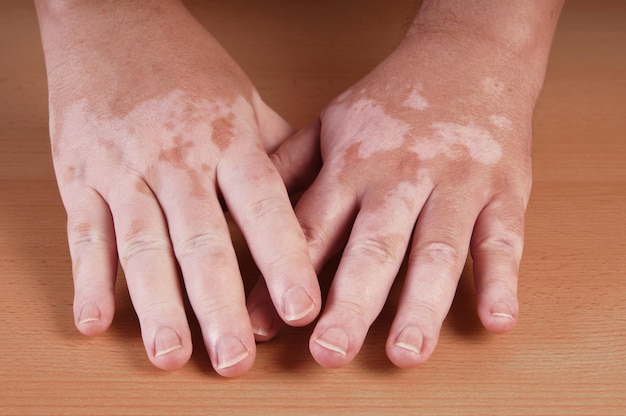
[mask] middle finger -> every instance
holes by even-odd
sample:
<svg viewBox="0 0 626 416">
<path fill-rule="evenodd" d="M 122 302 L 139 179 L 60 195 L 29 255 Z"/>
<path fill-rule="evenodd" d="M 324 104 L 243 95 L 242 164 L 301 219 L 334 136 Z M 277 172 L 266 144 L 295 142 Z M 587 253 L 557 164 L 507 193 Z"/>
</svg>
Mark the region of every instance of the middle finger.
<svg viewBox="0 0 626 416">
<path fill-rule="evenodd" d="M 336 367 L 344 365 L 351 361 L 360 349 L 370 326 L 382 309 L 392 284 L 398 272 L 408 245 L 408 241 L 420 208 L 427 197 L 431 187 L 401 183 L 393 193 L 386 192 L 364 197 L 329 293 L 326 307 L 311 337 L 310 350 L 315 359 L 323 366 Z M 406 199 L 404 195 L 411 195 L 411 199 Z"/>
</svg>

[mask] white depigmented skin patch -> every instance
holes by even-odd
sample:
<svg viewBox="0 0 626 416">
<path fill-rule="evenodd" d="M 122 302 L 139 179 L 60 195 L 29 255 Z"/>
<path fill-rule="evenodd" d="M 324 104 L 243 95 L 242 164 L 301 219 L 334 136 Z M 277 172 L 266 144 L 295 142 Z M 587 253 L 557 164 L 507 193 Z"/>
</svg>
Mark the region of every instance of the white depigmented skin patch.
<svg viewBox="0 0 626 416">
<path fill-rule="evenodd" d="M 361 97 L 350 103 L 346 102 L 347 96 L 333 106 L 333 111 L 326 114 L 324 127 L 333 128 L 332 134 L 341 137 L 359 135 L 356 140 L 360 141 L 358 156 L 365 159 L 377 152 L 398 149 L 411 143 L 407 149 L 416 153 L 421 161 L 425 161 L 443 155 L 452 159 L 462 157 L 459 153 L 459 147 L 465 148 L 465 154 L 475 161 L 489 165 L 498 163 L 502 156 L 501 147 L 487 127 L 491 125 L 504 129 L 513 128 L 507 117 L 494 115 L 482 125 L 471 122 L 466 123 L 444 122 L 445 121 L 431 123 L 428 128 L 422 128 L 418 131 L 402 118 L 391 116 L 382 105 L 369 98 Z M 419 93 L 419 89 L 414 89 L 404 104 L 410 100 L 412 109 L 420 108 L 423 112 L 429 104 Z M 372 140 L 360 140 L 361 135 L 372 138 Z"/>
<path fill-rule="evenodd" d="M 422 168 L 417 170 L 417 179 L 413 182 L 404 181 L 397 184 L 395 188 L 388 192 L 385 196 L 385 201 L 381 207 L 384 212 L 403 212 L 399 209 L 401 206 L 397 204 L 397 201 L 403 201 L 406 209 L 405 214 L 409 216 L 412 215 L 416 215 L 419 208 L 415 200 L 415 197 L 421 194 L 426 190 L 432 189 L 435 185 L 430 175 L 429 170 L 425 168 Z"/>
<path fill-rule="evenodd" d="M 61 154 L 55 156 L 60 162 L 79 154 L 91 154 L 91 161 L 103 161 L 109 157 L 109 147 L 95 145 L 104 140 L 113 143 L 130 167 L 140 172 L 157 159 L 159 151 L 175 144 L 174 138 L 189 144 L 210 140 L 215 127 L 213 123 L 221 119 L 245 118 L 251 110 L 249 103 L 241 96 L 230 103 L 205 99 L 191 99 L 187 93 L 180 90 L 174 90 L 166 95 L 141 102 L 123 116 L 103 116 L 95 113 L 89 109 L 87 100 L 81 100 L 68 107 L 63 114 L 62 130 L 51 128 L 52 139 L 63 142 L 58 144 Z M 243 123 L 232 121 L 233 136 L 251 133 L 242 129 Z M 198 161 L 198 165 L 203 155 L 190 152 L 189 157 Z M 140 156 L 127 161 L 126 156 Z M 51 118 L 51 125 L 55 123 Z"/>
<path fill-rule="evenodd" d="M 505 116 L 493 114 L 489 116 L 489 120 L 492 125 L 500 129 L 510 131 L 513 129 L 513 125 L 510 119 Z"/>
<path fill-rule="evenodd" d="M 436 122 L 429 125 L 432 131 L 432 135 L 426 139 L 428 143 L 425 143 L 421 140 L 413 146 L 413 150 L 419 153 L 421 159 L 430 159 L 438 156 L 444 154 L 451 158 L 455 158 L 455 147 L 460 146 L 464 147 L 472 159 L 485 164 L 492 165 L 500 161 L 502 154 L 501 147 L 489 131 L 472 123 L 466 125 L 450 122 Z"/>
<path fill-rule="evenodd" d="M 200 210 L 213 193 L 212 186 L 221 153 L 242 149 L 236 143 L 257 136 L 256 126 L 248 122 L 254 119 L 252 105 L 242 96 L 228 100 L 199 98 L 181 90 L 174 90 L 164 95 L 142 101 L 129 110 L 115 112 L 116 108 L 106 109 L 96 108 L 87 100 L 80 100 L 65 108 L 62 114 L 57 113 L 57 127 L 52 142 L 55 173 L 59 182 L 62 198 L 85 185 L 92 187 L 106 197 L 114 195 L 123 187 L 134 186 L 137 191 L 146 194 L 147 189 L 163 198 L 178 198 L 180 193 L 188 194 Z M 184 184 L 173 188 L 173 183 Z"/>
<path fill-rule="evenodd" d="M 370 140 L 363 141 L 359 150 L 359 156 L 365 158 L 371 155 L 375 152 L 399 148 L 404 143 L 404 137 L 410 130 L 410 126 L 403 121 L 388 115 L 383 107 L 371 99 L 361 98 L 348 106 L 344 103 L 336 104 L 325 120 L 325 125 L 331 125 L 334 130 L 332 134 L 341 137 L 345 135 L 370 137 Z M 357 131 L 353 130 L 355 126 L 359 127 Z"/>
<path fill-rule="evenodd" d="M 409 96 L 403 103 L 403 105 L 411 108 L 418 111 L 422 111 L 428 108 L 429 104 L 427 100 L 420 94 L 421 88 L 416 88 L 411 91 Z"/>
</svg>

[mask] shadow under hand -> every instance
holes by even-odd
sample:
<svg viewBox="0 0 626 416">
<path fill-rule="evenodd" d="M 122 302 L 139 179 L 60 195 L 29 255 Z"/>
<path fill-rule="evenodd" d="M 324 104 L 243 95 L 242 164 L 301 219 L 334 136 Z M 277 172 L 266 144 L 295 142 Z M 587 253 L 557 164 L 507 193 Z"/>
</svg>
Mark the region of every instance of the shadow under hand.
<svg viewBox="0 0 626 416">
<path fill-rule="evenodd" d="M 466 263 L 458 284 L 454 300 L 445 322 L 446 326 L 451 329 L 454 333 L 466 338 L 477 338 L 486 336 L 486 332 L 483 328 L 481 323 L 478 317 L 476 303 L 476 295 L 473 281 L 472 262 L 470 258 Z"/>
<path fill-rule="evenodd" d="M 263 354 L 267 354 L 270 358 L 271 365 L 281 371 L 303 371 L 309 369 L 320 368 L 310 353 L 309 346 L 309 340 L 317 322 L 317 320 L 302 328 L 284 327 L 274 340 L 261 344 Z M 325 304 L 332 281 L 338 267 L 342 253 L 338 253 L 326 263 L 319 275 L 319 281 L 322 297 L 322 311 L 324 310 Z"/>
</svg>

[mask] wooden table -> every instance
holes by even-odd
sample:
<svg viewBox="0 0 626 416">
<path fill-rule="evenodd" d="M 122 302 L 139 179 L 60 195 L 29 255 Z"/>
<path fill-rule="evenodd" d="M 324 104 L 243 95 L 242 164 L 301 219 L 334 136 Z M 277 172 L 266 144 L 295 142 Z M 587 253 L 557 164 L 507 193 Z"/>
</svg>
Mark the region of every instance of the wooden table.
<svg viewBox="0 0 626 416">
<path fill-rule="evenodd" d="M 65 234 L 65 216 L 55 184 L 48 141 L 45 72 L 33 4 L 23 0 L 2 0 L 0 10 L 0 414 L 279 414 L 441 414 L 626 414 L 626 1 L 571 1 L 566 4 L 555 40 L 547 80 L 534 119 L 534 188 L 528 212 L 526 247 L 520 282 L 521 320 L 513 333 L 496 337 L 482 330 L 474 312 L 475 298 L 470 273 L 463 274 L 457 298 L 443 329 L 438 349 L 427 365 L 411 370 L 396 370 L 384 355 L 384 342 L 394 306 L 389 304 L 372 328 L 360 355 L 350 366 L 336 370 L 321 369 L 309 355 L 307 345 L 311 328 L 286 330 L 274 341 L 259 346 L 256 364 L 246 376 L 231 380 L 218 377 L 212 370 L 195 328 L 195 351 L 190 363 L 176 372 L 164 372 L 153 367 L 146 358 L 134 312 L 122 281 L 119 287 L 117 316 L 109 332 L 97 338 L 84 337 L 73 327 L 71 269 Z M 416 9 L 413 0 L 383 1 L 341 0 L 248 2 L 237 0 L 190 6 L 247 71 L 268 102 L 297 126 L 309 120 L 328 100 L 362 76 L 393 48 Z M 253 267 L 244 255 L 243 272 Z"/>
</svg>

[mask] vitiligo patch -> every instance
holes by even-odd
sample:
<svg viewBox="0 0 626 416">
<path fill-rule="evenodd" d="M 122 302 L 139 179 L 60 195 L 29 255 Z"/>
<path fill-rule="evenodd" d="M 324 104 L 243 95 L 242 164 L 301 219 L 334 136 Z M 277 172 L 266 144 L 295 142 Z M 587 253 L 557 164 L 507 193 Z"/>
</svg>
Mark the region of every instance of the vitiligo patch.
<svg viewBox="0 0 626 416">
<path fill-rule="evenodd" d="M 421 87 L 420 89 L 417 88 L 412 90 L 409 96 L 403 103 L 403 105 L 413 109 L 417 111 L 423 111 L 429 107 L 428 101 L 420 94 Z"/>
</svg>

